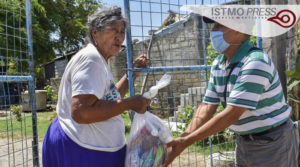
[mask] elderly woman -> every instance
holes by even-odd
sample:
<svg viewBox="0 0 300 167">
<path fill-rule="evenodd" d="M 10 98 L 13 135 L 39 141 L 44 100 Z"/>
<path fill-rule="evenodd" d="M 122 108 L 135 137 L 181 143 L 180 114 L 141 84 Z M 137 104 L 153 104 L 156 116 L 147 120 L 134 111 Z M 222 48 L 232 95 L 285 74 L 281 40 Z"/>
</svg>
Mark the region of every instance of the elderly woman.
<svg viewBox="0 0 300 167">
<path fill-rule="evenodd" d="M 145 113 L 149 100 L 141 96 L 136 96 L 126 99 L 122 99 L 128 90 L 128 81 L 126 75 L 115 85 L 113 77 L 107 63 L 110 58 L 118 53 L 125 36 L 126 20 L 122 17 L 120 8 L 111 8 L 98 11 L 88 18 L 88 24 L 87 45 L 82 49 L 71 59 L 66 68 L 60 84 L 57 111 L 58 116 L 49 127 L 43 143 L 43 167 L 61 167 L 65 166 L 76 167 L 98 166 L 109 167 L 115 167 L 124 166 L 126 147 L 124 122 L 120 114 L 127 110 L 133 110 L 139 113 Z M 145 56 L 139 56 L 134 63 L 134 67 L 146 67 L 149 61 Z"/>
</svg>

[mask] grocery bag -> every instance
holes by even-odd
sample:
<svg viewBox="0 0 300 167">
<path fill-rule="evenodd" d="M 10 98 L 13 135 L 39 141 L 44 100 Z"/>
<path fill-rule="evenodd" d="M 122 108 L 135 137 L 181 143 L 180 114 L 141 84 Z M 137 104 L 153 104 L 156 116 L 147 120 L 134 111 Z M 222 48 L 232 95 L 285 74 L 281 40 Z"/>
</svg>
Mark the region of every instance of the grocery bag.
<svg viewBox="0 0 300 167">
<path fill-rule="evenodd" d="M 164 124 L 161 119 L 154 115 L 149 112 L 145 112 L 147 113 L 141 114 L 135 113 L 130 132 L 126 155 L 125 166 L 128 167 L 159 167 L 163 164 L 166 159 L 167 153 L 167 143 L 171 142 L 173 139 L 172 135 L 170 131 Z M 159 89 L 160 89 L 170 84 L 171 76 L 165 73 L 160 80 L 156 82 L 156 85 L 151 87 L 148 92 L 144 93 L 143 96 L 149 99 L 154 98 L 157 94 Z"/>
<path fill-rule="evenodd" d="M 170 131 L 164 124 L 161 119 L 154 115 L 149 112 L 144 113 L 146 114 L 140 114 L 136 113 L 134 117 L 130 132 L 129 139 L 127 147 L 126 159 L 125 164 L 126 167 L 159 167 L 163 164 L 166 159 L 167 153 L 167 143 L 171 142 L 173 139 L 172 135 Z"/>
</svg>

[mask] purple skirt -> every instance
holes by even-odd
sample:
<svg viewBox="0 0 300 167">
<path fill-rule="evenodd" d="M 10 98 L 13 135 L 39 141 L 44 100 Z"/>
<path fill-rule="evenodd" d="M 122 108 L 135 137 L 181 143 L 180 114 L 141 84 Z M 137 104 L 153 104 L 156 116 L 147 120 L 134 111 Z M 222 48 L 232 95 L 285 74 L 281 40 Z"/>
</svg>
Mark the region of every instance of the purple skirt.
<svg viewBox="0 0 300 167">
<path fill-rule="evenodd" d="M 98 151 L 85 148 L 80 146 L 69 138 L 63 131 L 57 118 L 51 123 L 48 129 L 44 139 L 43 146 L 43 154 L 42 158 L 44 167 L 123 167 L 125 163 L 126 145 L 120 150 L 116 152 L 110 152 Z"/>
</svg>

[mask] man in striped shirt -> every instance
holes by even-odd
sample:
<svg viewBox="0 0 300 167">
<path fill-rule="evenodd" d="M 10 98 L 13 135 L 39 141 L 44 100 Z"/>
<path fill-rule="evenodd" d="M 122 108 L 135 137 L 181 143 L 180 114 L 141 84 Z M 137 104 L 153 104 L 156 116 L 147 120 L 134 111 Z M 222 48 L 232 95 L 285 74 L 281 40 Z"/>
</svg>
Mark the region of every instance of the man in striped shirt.
<svg viewBox="0 0 300 167">
<path fill-rule="evenodd" d="M 183 135 L 168 145 L 172 150 L 164 166 L 166 166 L 173 161 L 175 157 L 191 144 L 223 130 L 227 127 L 236 134 L 237 143 L 236 150 L 236 167 L 294 167 L 298 166 L 298 159 L 299 136 L 296 126 L 291 120 L 289 116 L 292 108 L 286 103 L 279 77 L 276 69 L 269 56 L 260 49 L 254 47 L 249 40 L 250 36 L 233 30 L 207 18 L 203 18 L 206 23 L 214 23 L 210 36 L 214 48 L 221 54 L 215 59 L 211 68 L 210 77 L 205 96 L 203 102 L 194 114 L 193 118 L 191 122 Z M 213 117 L 220 102 L 221 102 L 225 109 Z"/>
</svg>

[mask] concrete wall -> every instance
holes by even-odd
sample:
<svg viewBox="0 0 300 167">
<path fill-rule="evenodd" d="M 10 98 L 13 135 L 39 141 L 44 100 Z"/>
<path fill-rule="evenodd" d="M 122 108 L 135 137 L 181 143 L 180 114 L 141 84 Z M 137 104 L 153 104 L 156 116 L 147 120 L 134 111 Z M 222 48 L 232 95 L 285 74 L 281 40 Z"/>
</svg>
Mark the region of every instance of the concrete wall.
<svg viewBox="0 0 300 167">
<path fill-rule="evenodd" d="M 59 60 L 55 61 L 55 76 L 58 77 L 62 77 L 63 74 L 65 69 L 68 62 L 66 59 L 62 59 L 64 60 Z"/>
<path fill-rule="evenodd" d="M 263 48 L 270 56 L 279 73 L 279 75 L 285 96 L 286 96 L 287 92 L 287 78 L 285 72 L 287 70 L 295 70 L 295 64 L 297 56 L 297 45 L 298 39 L 297 32 L 298 28 L 297 25 L 296 25 L 287 32 L 281 35 L 274 37 L 268 38 L 264 38 L 262 39 L 263 43 Z M 291 5 L 300 3 L 295 0 L 260 0 L 261 4 L 287 4 Z"/>
</svg>

